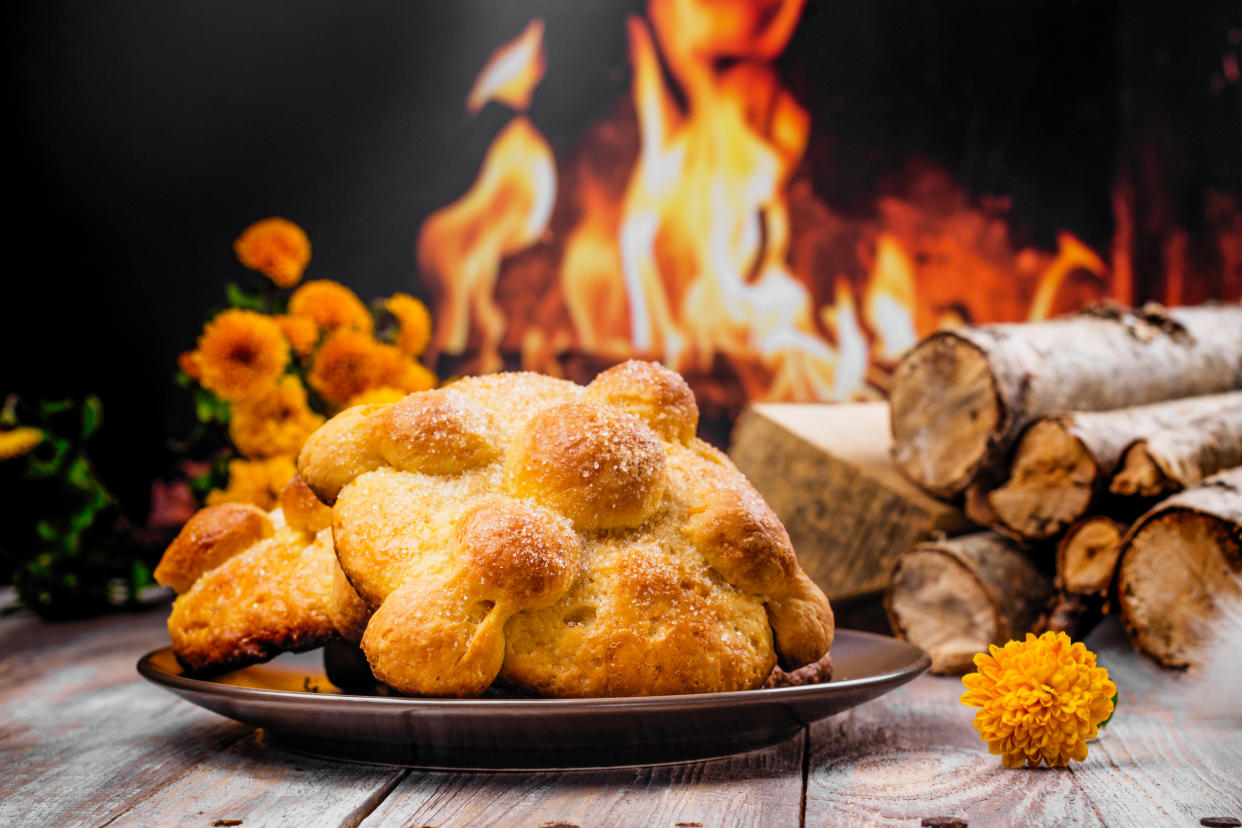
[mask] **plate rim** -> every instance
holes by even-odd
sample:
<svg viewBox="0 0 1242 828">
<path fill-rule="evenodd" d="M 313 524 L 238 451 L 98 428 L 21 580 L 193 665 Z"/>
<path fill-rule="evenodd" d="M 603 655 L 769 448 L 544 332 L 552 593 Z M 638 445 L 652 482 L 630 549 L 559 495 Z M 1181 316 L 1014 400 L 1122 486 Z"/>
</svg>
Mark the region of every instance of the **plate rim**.
<svg viewBox="0 0 1242 828">
<path fill-rule="evenodd" d="M 564 698 L 509 698 L 501 699 L 400 696 L 373 696 L 344 693 L 318 693 L 310 691 L 269 689 L 223 684 L 211 678 L 197 678 L 169 673 L 151 663 L 155 657 L 172 650 L 171 644 L 145 653 L 136 664 L 137 672 L 147 681 L 175 692 L 180 691 L 253 701 L 386 708 L 417 707 L 431 710 L 469 712 L 529 711 L 543 714 L 579 710 L 600 713 L 615 711 L 631 712 L 636 708 L 658 709 L 706 704 L 714 706 L 730 706 L 812 699 L 826 693 L 832 695 L 895 682 L 908 683 L 924 673 L 931 667 L 931 657 L 921 647 L 903 639 L 867 631 L 838 628 L 835 632 L 887 645 L 897 644 L 910 648 L 917 656 L 908 667 L 867 676 L 792 687 L 762 688 L 751 690 L 645 696 Z"/>
</svg>

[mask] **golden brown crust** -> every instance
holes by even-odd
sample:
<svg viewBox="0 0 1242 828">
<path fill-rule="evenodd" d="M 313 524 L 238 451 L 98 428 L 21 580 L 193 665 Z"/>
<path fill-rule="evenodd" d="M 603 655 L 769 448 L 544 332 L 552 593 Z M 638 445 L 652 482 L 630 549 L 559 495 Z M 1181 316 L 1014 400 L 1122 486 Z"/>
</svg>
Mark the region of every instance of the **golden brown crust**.
<svg viewBox="0 0 1242 828">
<path fill-rule="evenodd" d="M 251 504 L 227 503 L 201 509 L 191 517 L 164 553 L 153 574 L 156 582 L 170 587 L 180 594 L 187 592 L 202 575 L 262 539 L 271 536 L 274 530 L 272 522 L 264 512 Z"/>
<path fill-rule="evenodd" d="M 484 465 L 498 457 L 495 430 L 488 412 L 453 388 L 444 388 L 411 395 L 392 405 L 384 412 L 379 441 L 380 453 L 389 464 L 401 470 L 431 474 L 450 474 Z"/>
<path fill-rule="evenodd" d="M 362 599 L 350 583 L 334 554 L 332 563 L 333 567 L 333 576 L 330 599 L 328 606 L 330 620 L 337 633 L 343 638 L 356 644 L 361 641 L 363 634 L 372 615 L 372 610 Z"/>
<path fill-rule="evenodd" d="M 313 535 L 331 526 L 331 508 L 324 505 L 300 476 L 295 474 L 280 495 L 279 505 L 287 524 L 298 531 Z"/>
<path fill-rule="evenodd" d="M 457 584 L 429 586 L 412 580 L 390 594 L 369 623 L 362 641 L 362 646 L 376 678 L 407 693 L 432 696 L 468 697 L 480 695 L 495 679 L 504 659 L 504 639 L 498 617 L 489 602 L 474 599 Z"/>
<path fill-rule="evenodd" d="M 529 497 L 569 517 L 579 530 L 606 529 L 637 526 L 646 521 L 659 506 L 665 486 L 665 451 L 657 436 L 642 421 L 611 406 L 594 403 L 571 403 L 551 408 L 535 416 L 518 434 L 509 448 L 506 469 L 506 488 L 517 497 Z"/>
<path fill-rule="evenodd" d="M 385 409 L 385 405 L 359 405 L 341 412 L 311 434 L 300 451 L 297 464 L 299 474 L 322 501 L 330 505 L 334 503 L 341 487 L 362 473 L 385 466 L 386 462 L 380 452 L 377 425 L 382 424 L 383 417 L 375 416 Z"/>
<path fill-rule="evenodd" d="M 685 443 L 694 437 L 698 422 L 699 412 L 692 390 L 679 374 L 657 363 L 634 360 L 629 360 L 600 373 L 587 387 L 587 398 L 615 406 L 639 418 L 664 439 Z"/>
<path fill-rule="evenodd" d="M 450 387 L 455 394 L 414 395 L 371 418 L 356 417 L 300 458 L 304 473 L 334 486 L 333 535 L 341 569 L 366 605 L 376 608 L 361 641 L 376 676 L 403 692 L 428 695 L 476 696 L 497 678 L 549 697 L 640 695 L 750 689 L 762 685 L 778 661 L 792 666 L 821 659 L 832 640 L 832 615 L 826 599 L 800 570 L 783 528 L 727 457 L 691 436 L 696 415 L 680 379 L 660 367 L 635 364 L 620 367 L 587 388 L 531 374 L 506 374 L 460 380 Z M 381 466 L 357 462 L 378 452 Z M 351 448 L 334 454 L 322 448 L 333 444 Z M 375 427 L 387 421 L 388 435 Z"/>
<path fill-rule="evenodd" d="M 328 607 L 331 590 L 333 553 L 330 532 L 322 531 L 309 545 L 303 534 L 286 527 L 229 559 L 200 577 L 189 591 L 177 598 L 167 624 L 177 660 L 190 672 L 218 672 L 265 660 L 285 650 L 299 651 L 319 646 L 334 635 Z"/>
<path fill-rule="evenodd" d="M 785 529 L 777 517 L 757 493 L 746 485 L 741 477 L 712 474 L 713 484 L 706 493 L 707 507 L 691 517 L 687 525 L 687 532 L 695 545 L 713 567 L 731 582 L 746 590 L 766 595 L 783 593 L 799 568 L 793 548 Z"/>
<path fill-rule="evenodd" d="M 579 543 L 568 522 L 545 509 L 509 498 L 498 496 L 481 500 L 458 524 L 457 541 L 464 554 L 463 576 L 469 579 L 476 593 L 481 599 L 505 605 L 513 611 L 544 608 L 559 599 L 577 573 L 579 558 Z"/>
</svg>

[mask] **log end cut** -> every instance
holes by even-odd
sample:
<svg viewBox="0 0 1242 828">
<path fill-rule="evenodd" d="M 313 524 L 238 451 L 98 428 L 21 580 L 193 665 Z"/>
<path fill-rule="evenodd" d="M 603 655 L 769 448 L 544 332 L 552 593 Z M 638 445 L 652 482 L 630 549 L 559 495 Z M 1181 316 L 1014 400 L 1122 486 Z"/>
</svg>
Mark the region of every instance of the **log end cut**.
<svg viewBox="0 0 1242 828">
<path fill-rule="evenodd" d="M 1056 419 L 1045 419 L 1036 423 L 1025 432 L 1016 449 L 1009 480 L 987 496 L 988 504 L 998 521 L 1019 537 L 1029 540 L 1045 540 L 1058 536 L 1073 522 L 1086 513 L 1095 494 L 1100 469 L 1092 454 L 1082 441 Z"/>
<path fill-rule="evenodd" d="M 994 378 L 986 356 L 976 345 L 950 333 L 941 333 L 925 339 L 902 360 L 894 375 L 890 398 L 894 444 L 893 457 L 900 470 L 910 479 L 938 497 L 953 497 L 965 488 L 985 461 L 1003 413 Z"/>
<path fill-rule="evenodd" d="M 1113 579 L 1122 540 L 1126 530 L 1125 525 L 1105 516 L 1095 516 L 1081 521 L 1069 530 L 1060 543 L 1057 552 L 1057 587 L 1071 593 L 1102 595 L 1107 593 Z"/>
<path fill-rule="evenodd" d="M 1149 518 L 1131 534 L 1123 550 L 1119 571 L 1118 597 L 1123 621 L 1135 647 L 1166 668 L 1195 667 L 1199 656 L 1213 639 L 1222 606 L 1242 600 L 1242 547 L 1236 523 L 1213 515 L 1182 509 L 1170 509 Z"/>
<path fill-rule="evenodd" d="M 1051 584 L 1015 546 L 991 532 L 920 544 L 902 555 L 895 564 L 884 604 L 895 633 L 928 651 L 932 661 L 931 672 L 939 674 L 962 674 L 972 669 L 973 655 L 987 651 L 990 644 L 1002 644 L 1029 631 L 1051 592 Z"/>
<path fill-rule="evenodd" d="M 1141 440 L 1127 448 L 1119 464 L 1119 468 L 1109 486 L 1109 492 L 1124 497 L 1155 497 L 1180 488 L 1170 481 L 1147 450 L 1147 440 Z"/>
</svg>

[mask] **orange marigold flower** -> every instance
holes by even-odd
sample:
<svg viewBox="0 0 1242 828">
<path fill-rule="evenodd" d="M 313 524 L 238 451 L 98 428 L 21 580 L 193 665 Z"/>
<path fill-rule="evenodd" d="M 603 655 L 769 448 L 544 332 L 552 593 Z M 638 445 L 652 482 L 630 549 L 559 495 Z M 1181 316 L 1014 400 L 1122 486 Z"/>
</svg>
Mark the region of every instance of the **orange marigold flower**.
<svg viewBox="0 0 1242 828">
<path fill-rule="evenodd" d="M 1117 689 L 1104 668 L 1096 667 L 1096 656 L 1062 632 L 1047 632 L 1038 637 L 1028 633 L 1024 642 L 1011 641 L 1003 647 L 992 645 L 989 652 L 977 654 L 973 660 L 978 671 L 962 677 L 967 690 L 961 697 L 962 704 L 980 707 L 973 723 L 992 754 L 1000 754 L 1006 768 L 1068 765 L 1070 760 L 1082 761 L 1088 754 L 1086 741 L 1096 736 L 1099 726 L 1111 716 Z"/>
<path fill-rule="evenodd" d="M 43 441 L 45 435 L 40 429 L 29 427 L 18 427 L 6 430 L 0 430 L 0 461 L 11 459 L 25 454 L 31 451 Z"/>
<path fill-rule="evenodd" d="M 344 407 L 348 408 L 360 405 L 390 404 L 402 400 L 408 393 L 401 389 L 389 386 L 383 386 L 366 390 L 349 399 Z"/>
<path fill-rule="evenodd" d="M 228 462 L 229 478 L 227 488 L 212 490 L 206 497 L 207 506 L 229 502 L 252 503 L 266 511 L 275 508 L 280 493 L 296 472 L 294 460 L 288 456 L 278 456 L 259 460 L 233 460 Z"/>
<path fill-rule="evenodd" d="M 374 321 L 368 309 L 351 290 L 337 282 L 329 280 L 316 280 L 305 283 L 294 292 L 290 298 L 288 309 L 290 315 L 311 319 L 320 329 L 330 332 L 342 329 L 354 329 L 369 333 L 373 330 Z"/>
<path fill-rule="evenodd" d="M 201 378 L 201 365 L 200 356 L 197 351 L 184 351 L 178 355 L 178 368 L 191 379 L 197 381 Z"/>
<path fill-rule="evenodd" d="M 431 339 L 431 316 L 425 305 L 419 300 L 407 294 L 397 293 L 385 301 L 385 308 L 397 319 L 398 327 L 395 344 L 402 353 L 408 356 L 421 355 L 426 349 Z"/>
<path fill-rule="evenodd" d="M 283 372 L 289 358 L 289 347 L 279 327 L 271 318 L 252 311 L 230 309 L 221 313 L 208 323 L 198 341 L 198 351 L 202 385 L 223 399 L 233 402 L 255 396 L 269 388 Z"/>
<path fill-rule="evenodd" d="M 319 335 L 319 329 L 314 321 L 306 317 L 287 315 L 275 316 L 274 318 L 295 352 L 300 356 L 305 356 L 309 354 L 317 343 Z"/>
<path fill-rule="evenodd" d="M 234 249 L 240 262 L 247 267 L 261 272 L 281 288 L 290 288 L 300 281 L 311 256 L 311 247 L 308 237 L 300 226 L 283 218 L 273 217 L 256 222 L 248 227 L 234 243 Z"/>
<path fill-rule="evenodd" d="M 275 455 L 296 455 L 309 435 L 324 422 L 325 418 L 309 409 L 305 388 L 296 376 L 285 375 L 278 384 L 258 396 L 233 405 L 229 426 L 230 437 L 239 451 L 247 457 L 269 457 Z"/>
<path fill-rule="evenodd" d="M 394 348 L 377 343 L 369 334 L 359 331 L 344 330 L 333 334 L 326 340 L 316 356 L 308 378 L 310 385 L 327 401 L 335 405 L 341 405 L 366 390 L 387 385 Z"/>
</svg>

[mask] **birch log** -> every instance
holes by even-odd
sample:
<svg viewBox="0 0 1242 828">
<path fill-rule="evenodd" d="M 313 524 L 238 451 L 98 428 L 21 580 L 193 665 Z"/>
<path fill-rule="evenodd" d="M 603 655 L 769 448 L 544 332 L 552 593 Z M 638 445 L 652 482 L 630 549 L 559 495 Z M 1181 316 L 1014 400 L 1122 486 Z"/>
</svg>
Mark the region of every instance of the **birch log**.
<svg viewBox="0 0 1242 828">
<path fill-rule="evenodd" d="M 1125 449 L 1118 470 L 1110 484 L 1110 491 L 1116 495 L 1151 497 L 1164 495 L 1196 485 L 1205 478 L 1219 471 L 1242 465 L 1242 398 L 1237 403 L 1218 412 L 1206 413 L 1135 441 Z"/>
<path fill-rule="evenodd" d="M 1122 620 L 1135 647 L 1164 667 L 1177 668 L 1192 667 L 1213 637 L 1223 606 L 1237 607 L 1242 601 L 1242 468 L 1235 468 L 1208 478 L 1199 485 L 1167 498 L 1141 518 L 1123 541 L 1118 573 L 1118 598 Z M 1232 692 L 1233 688 L 1220 688 L 1222 692 Z"/>
<path fill-rule="evenodd" d="M 950 539 L 921 543 L 905 553 L 895 563 L 884 604 L 895 633 L 927 650 L 932 660 L 931 672 L 942 674 L 961 674 L 971 669 L 974 654 L 986 651 L 990 644 L 1002 644 L 1029 631 L 1052 592 L 1051 582 L 1012 542 L 990 531 Z"/>
<path fill-rule="evenodd" d="M 1094 512 L 1107 492 L 1126 450 L 1135 445 L 1149 445 L 1148 438 L 1156 438 L 1158 446 L 1201 446 L 1197 460 L 1186 460 L 1179 465 L 1179 476 L 1189 478 L 1197 467 L 1210 467 L 1231 454 L 1231 440 L 1242 454 L 1242 391 L 1170 401 L 1109 411 L 1079 412 L 1052 415 L 1034 422 L 1019 439 L 1004 483 L 987 494 L 988 511 L 1004 528 L 1005 533 L 1029 541 L 1050 540 L 1060 536 L 1070 525 Z"/>
<path fill-rule="evenodd" d="M 940 332 L 925 339 L 902 360 L 894 374 L 890 398 L 895 462 L 906 476 L 939 497 L 953 497 L 1002 460 L 1020 432 L 1034 420 L 1056 412 L 1110 410 L 1160 401 L 1242 389 L 1242 305 L 1210 305 L 1171 309 L 1151 305 L 1134 311 L 1108 307 L 1048 322 L 993 325 Z"/>
</svg>

